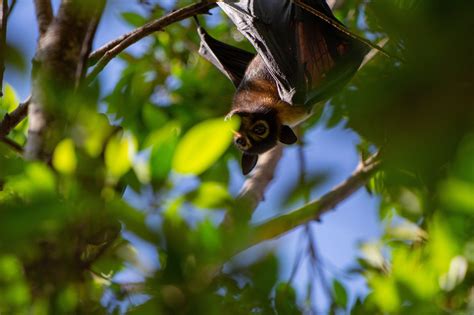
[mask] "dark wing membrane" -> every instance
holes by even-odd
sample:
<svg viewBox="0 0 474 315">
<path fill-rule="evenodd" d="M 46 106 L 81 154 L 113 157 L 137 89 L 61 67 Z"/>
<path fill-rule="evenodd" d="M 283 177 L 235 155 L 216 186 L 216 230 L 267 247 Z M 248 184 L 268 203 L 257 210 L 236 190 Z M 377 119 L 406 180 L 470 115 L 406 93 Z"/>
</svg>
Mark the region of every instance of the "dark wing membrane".
<svg viewBox="0 0 474 315">
<path fill-rule="evenodd" d="M 210 36 L 202 27 L 198 27 L 198 32 L 201 40 L 199 54 L 209 61 L 230 79 L 236 88 L 239 85 L 244 75 L 248 65 L 255 55 L 246 51 L 229 45 L 219 41 Z"/>
<path fill-rule="evenodd" d="M 351 78 L 359 67 L 365 55 L 369 50 L 367 46 L 359 41 L 350 37 L 324 21 L 300 8 L 296 8 L 298 12 L 295 21 L 295 32 L 297 51 L 297 63 L 299 68 L 298 89 L 305 91 L 305 95 L 304 104 L 311 105 L 328 98 L 344 86 Z M 320 11 L 342 26 L 328 10 Z M 314 8 L 318 9 L 320 1 L 310 1 L 306 0 L 307 4 L 311 4 Z"/>
<path fill-rule="evenodd" d="M 346 83 L 354 74 L 368 50 L 365 45 L 351 38 L 311 13 L 299 7 L 290 0 L 226 0 L 217 3 L 234 23 L 242 34 L 246 36 L 262 58 L 277 84 L 279 93 L 281 99 L 291 104 L 305 104 L 310 105 L 329 97 Z M 305 0 L 305 4 L 322 13 L 342 27 L 342 25 L 334 16 L 324 0 Z"/>
<path fill-rule="evenodd" d="M 233 22 L 241 33 L 248 39 L 262 58 L 271 74 L 277 83 L 280 98 L 286 102 L 291 103 L 296 91 L 295 84 L 297 78 L 296 61 L 293 57 L 295 45 L 294 36 L 291 31 L 292 29 L 292 10 L 293 6 L 290 1 L 274 0 L 224 0 L 217 3 L 220 7 Z"/>
</svg>

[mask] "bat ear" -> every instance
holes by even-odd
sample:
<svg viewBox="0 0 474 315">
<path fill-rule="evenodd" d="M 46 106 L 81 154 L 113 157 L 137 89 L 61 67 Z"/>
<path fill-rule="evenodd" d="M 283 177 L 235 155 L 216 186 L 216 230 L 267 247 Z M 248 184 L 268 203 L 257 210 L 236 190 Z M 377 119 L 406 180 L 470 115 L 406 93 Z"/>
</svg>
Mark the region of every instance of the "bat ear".
<svg viewBox="0 0 474 315">
<path fill-rule="evenodd" d="M 281 128 L 279 137 L 279 141 L 285 144 L 293 144 L 297 141 L 297 137 L 293 131 L 289 126 L 285 125 L 284 124 Z"/>
<path fill-rule="evenodd" d="M 242 171 L 243 175 L 247 175 L 255 166 L 257 162 L 258 158 L 258 155 L 251 155 L 244 153 L 243 154 L 241 162 Z"/>
</svg>

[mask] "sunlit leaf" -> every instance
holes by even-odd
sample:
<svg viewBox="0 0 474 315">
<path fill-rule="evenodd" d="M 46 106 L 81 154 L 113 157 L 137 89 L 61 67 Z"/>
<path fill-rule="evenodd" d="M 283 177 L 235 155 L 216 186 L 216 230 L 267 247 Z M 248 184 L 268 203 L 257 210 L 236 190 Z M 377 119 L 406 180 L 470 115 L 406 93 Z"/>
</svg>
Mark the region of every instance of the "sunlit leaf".
<svg viewBox="0 0 474 315">
<path fill-rule="evenodd" d="M 195 126 L 188 131 L 179 142 L 174 155 L 173 162 L 173 169 L 178 172 L 184 174 L 188 174 L 199 175 L 216 162 L 221 155 L 225 152 L 232 140 L 232 131 L 238 128 L 239 120 L 233 119 L 225 121 L 221 118 L 204 121 Z"/>
<path fill-rule="evenodd" d="M 126 133 L 122 134 L 116 135 L 108 142 L 105 152 L 105 163 L 108 171 L 113 177 L 118 178 L 124 175 L 131 168 L 133 159 L 136 151 L 136 141 L 131 133 Z"/>
<path fill-rule="evenodd" d="M 196 207 L 206 209 L 211 209 L 222 208 L 228 206 L 232 199 L 226 187 L 224 187 L 221 183 L 215 182 L 204 182 L 198 187 L 197 191 L 193 192 L 190 197 L 190 200 Z"/>
<path fill-rule="evenodd" d="M 68 138 L 61 141 L 56 147 L 53 154 L 52 163 L 56 170 L 57 170 L 61 173 L 66 174 L 71 174 L 75 172 L 77 166 L 77 162 L 74 143 L 72 139 Z"/>
<path fill-rule="evenodd" d="M 469 214 L 474 214 L 474 183 L 469 182 L 456 179 L 453 178 L 446 181 L 440 186 L 440 191 L 441 195 L 440 198 L 442 202 L 446 208 L 451 210 L 463 212 Z"/>
<path fill-rule="evenodd" d="M 417 225 L 407 220 L 403 220 L 401 223 L 394 226 L 388 227 L 386 231 L 386 235 L 390 238 L 394 238 L 399 240 L 418 241 L 422 241 L 428 239 L 428 234 L 422 229 Z"/>
<path fill-rule="evenodd" d="M 455 256 L 451 261 L 449 271 L 441 276 L 439 281 L 442 289 L 446 291 L 450 291 L 452 290 L 463 281 L 466 275 L 468 264 L 467 259 L 462 256 Z"/>
<path fill-rule="evenodd" d="M 108 136 L 112 133 L 113 127 L 110 125 L 106 116 L 102 114 L 91 113 L 87 112 L 82 118 L 84 122 L 82 126 L 85 129 L 82 136 L 84 149 L 91 157 L 98 157 L 102 152 L 104 148 L 105 142 Z"/>
<path fill-rule="evenodd" d="M 170 122 L 150 135 L 145 142 L 145 146 L 152 146 L 150 161 L 150 167 L 151 177 L 153 181 L 163 181 L 167 176 L 171 169 L 173 157 L 178 140 L 178 136 L 180 132 L 179 124 L 175 122 Z"/>
<path fill-rule="evenodd" d="M 19 104 L 19 101 L 16 93 L 14 89 L 11 85 L 7 84 L 4 84 L 3 91 L 3 95 L 0 99 L 0 119 L 3 119 L 3 115 L 6 113 L 10 112 L 16 108 Z"/>
<path fill-rule="evenodd" d="M 398 291 L 394 280 L 391 277 L 375 276 L 369 279 L 369 283 L 372 289 L 373 289 L 373 293 L 370 297 L 373 301 L 382 311 L 391 313 L 395 313 L 399 308 L 401 303 Z"/>
</svg>

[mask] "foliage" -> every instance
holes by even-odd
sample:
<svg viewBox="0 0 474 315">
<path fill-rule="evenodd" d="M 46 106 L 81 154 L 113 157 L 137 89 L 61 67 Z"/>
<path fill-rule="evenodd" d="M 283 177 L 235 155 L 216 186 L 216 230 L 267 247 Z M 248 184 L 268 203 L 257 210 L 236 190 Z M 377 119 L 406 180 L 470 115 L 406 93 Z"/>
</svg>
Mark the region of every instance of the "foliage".
<svg viewBox="0 0 474 315">
<path fill-rule="evenodd" d="M 119 57 L 124 66 L 115 88 L 104 96 L 100 81 L 81 88 L 76 95 L 63 95 L 68 104 L 58 116 L 68 122 L 49 164 L 26 161 L 5 144 L 0 144 L 0 312 L 8 314 L 84 313 L 177 314 L 300 314 L 305 306 L 290 282 L 278 281 L 279 260 L 271 252 L 246 264 L 228 262 L 230 257 L 252 237 L 248 224 L 236 225 L 230 233 L 218 225 L 224 212 L 234 208 L 235 204 L 229 193 L 230 164 L 239 157 L 236 150 L 229 146 L 237 122 L 223 122 L 234 88 L 218 71 L 196 54 L 198 41 L 194 23 L 184 21 L 152 34 L 141 54 L 122 53 Z M 330 127 L 340 123 L 356 131 L 362 139 L 358 149 L 364 157 L 377 148 L 382 151 L 383 165 L 367 184 L 367 189 L 380 198 L 380 219 L 384 227 L 384 235 L 373 243 L 361 243 L 360 256 L 352 271 L 365 277 L 371 292 L 353 303 L 341 279 L 334 279 L 329 289 L 333 314 L 468 314 L 474 312 L 474 219 L 474 97 L 472 36 L 474 3 L 462 0 L 359 1 L 347 0 L 336 13 L 350 28 L 376 42 L 389 38 L 385 49 L 403 61 L 378 54 L 363 67 L 349 85 L 329 102 L 325 112 L 332 116 L 325 120 L 319 115 L 304 126 L 305 131 L 323 123 Z M 249 49 L 224 18 L 199 18 L 212 34 L 223 40 Z M 160 3 L 141 1 L 147 13 L 123 12 L 122 19 L 136 27 L 165 13 Z M 308 188 L 328 179 L 318 173 L 306 183 L 297 183 L 287 198 L 289 203 L 306 198 Z M 8 84 L 0 101 L 0 115 L 10 112 L 19 103 L 14 91 Z M 24 146 L 26 139 L 26 123 L 21 123 L 8 137 Z M 148 245 L 156 259 L 141 258 L 136 249 Z M 140 274 L 139 280 L 124 283 L 119 277 L 127 272 Z M 175 8 L 182 7 L 191 1 L 176 1 Z"/>
</svg>

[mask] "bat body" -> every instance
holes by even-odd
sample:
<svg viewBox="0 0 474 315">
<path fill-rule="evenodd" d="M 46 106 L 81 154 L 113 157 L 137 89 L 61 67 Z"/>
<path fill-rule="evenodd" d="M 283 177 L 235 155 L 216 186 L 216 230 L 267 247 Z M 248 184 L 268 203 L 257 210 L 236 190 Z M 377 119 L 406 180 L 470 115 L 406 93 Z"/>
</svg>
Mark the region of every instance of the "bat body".
<svg viewBox="0 0 474 315">
<path fill-rule="evenodd" d="M 242 163 L 242 168 L 244 175 L 251 171 L 257 162 L 258 158 L 258 154 L 264 153 L 276 145 L 278 141 L 287 144 L 292 144 L 297 141 L 297 137 L 290 127 L 295 125 L 307 118 L 310 115 L 311 109 L 304 106 L 293 106 L 281 100 L 278 91 L 277 85 L 260 56 L 257 54 L 249 64 L 242 80 L 237 88 L 229 115 L 238 115 L 241 120 L 240 128 L 234 138 L 234 142 L 239 149 L 243 152 Z"/>
<path fill-rule="evenodd" d="M 295 143 L 297 139 L 291 127 L 305 119 L 310 113 L 313 105 L 330 97 L 345 85 L 357 70 L 368 49 L 364 44 L 354 39 L 335 27 L 299 7 L 290 0 L 225 0 L 217 3 L 256 49 L 257 54 L 253 54 L 215 40 L 200 27 L 198 29 L 201 39 L 200 54 L 211 62 L 233 82 L 237 89 L 229 115 L 238 115 L 241 119 L 241 126 L 234 139 L 236 146 L 243 152 L 242 167 L 244 175 L 249 173 L 257 163 L 258 155 L 267 151 L 280 142 L 287 144 Z M 306 4 L 322 13 L 341 28 L 342 24 L 336 19 L 324 0 L 305 0 Z"/>
</svg>

